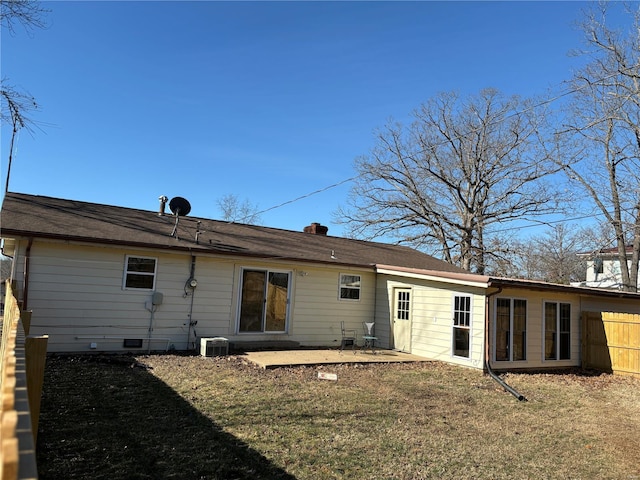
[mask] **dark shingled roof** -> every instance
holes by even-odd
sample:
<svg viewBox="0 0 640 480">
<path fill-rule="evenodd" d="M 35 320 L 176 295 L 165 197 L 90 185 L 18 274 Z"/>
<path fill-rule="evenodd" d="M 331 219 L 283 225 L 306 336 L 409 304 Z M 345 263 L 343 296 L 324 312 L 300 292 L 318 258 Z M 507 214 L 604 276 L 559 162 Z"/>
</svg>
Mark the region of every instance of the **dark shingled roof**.
<svg viewBox="0 0 640 480">
<path fill-rule="evenodd" d="M 175 217 L 170 214 L 162 216 L 156 212 L 41 196 L 13 193 L 6 193 L 2 206 L 0 235 L 4 238 L 27 237 L 57 239 L 102 244 L 147 247 L 180 251 L 205 252 L 216 254 L 235 255 L 330 264 L 359 266 L 373 268 L 375 264 L 450 272 L 465 272 L 459 268 L 408 247 L 250 225 L 233 223 L 193 217 L 180 217 L 175 236 L 171 236 L 175 225 Z M 196 231 L 200 232 L 196 241 Z"/>
</svg>

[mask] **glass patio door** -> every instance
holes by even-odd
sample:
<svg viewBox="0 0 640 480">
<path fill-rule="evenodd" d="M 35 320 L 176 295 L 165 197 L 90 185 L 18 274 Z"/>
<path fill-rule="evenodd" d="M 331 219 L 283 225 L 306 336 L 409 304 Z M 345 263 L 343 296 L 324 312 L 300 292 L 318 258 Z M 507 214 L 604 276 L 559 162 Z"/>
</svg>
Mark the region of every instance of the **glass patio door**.
<svg viewBox="0 0 640 480">
<path fill-rule="evenodd" d="M 239 332 L 273 333 L 278 332 L 286 332 L 289 300 L 290 272 L 279 272 L 264 270 L 245 269 L 242 273 L 239 326 Z"/>
</svg>

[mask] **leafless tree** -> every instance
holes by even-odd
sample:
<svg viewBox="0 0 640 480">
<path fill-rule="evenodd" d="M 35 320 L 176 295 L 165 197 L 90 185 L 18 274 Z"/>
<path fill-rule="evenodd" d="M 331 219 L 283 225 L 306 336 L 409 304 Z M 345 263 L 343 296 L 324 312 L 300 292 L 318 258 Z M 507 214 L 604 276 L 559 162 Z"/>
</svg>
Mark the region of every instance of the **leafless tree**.
<svg viewBox="0 0 640 480">
<path fill-rule="evenodd" d="M 44 18 L 48 10 L 44 9 L 39 1 L 29 0 L 0 0 L 0 25 L 12 34 L 15 33 L 16 24 L 21 24 L 28 33 L 34 28 L 45 28 L 47 24 Z"/>
<path fill-rule="evenodd" d="M 607 4 L 601 4 L 599 9 L 589 11 L 582 26 L 588 47 L 584 54 L 590 56 L 588 64 L 574 75 L 572 82 L 574 93 L 569 113 L 564 117 L 564 125 L 559 132 L 558 162 L 563 168 L 570 182 L 578 185 L 611 226 L 615 234 L 624 290 L 637 291 L 640 250 L 640 6 L 628 11 L 631 25 L 628 31 L 611 29 L 607 23 Z"/>
<path fill-rule="evenodd" d="M 38 107 L 33 96 L 9 84 L 7 78 L 2 78 L 0 86 L 0 98 L 2 106 L 0 116 L 2 123 L 9 123 L 12 128 L 10 143 L 8 163 L 8 169 L 5 188 L 5 193 L 8 189 L 15 141 L 19 130 L 26 128 L 30 131 L 36 124 L 29 114 Z M 45 28 L 46 24 L 44 16 L 48 10 L 42 8 L 40 2 L 31 0 L 0 0 L 0 26 L 12 34 L 15 33 L 15 25 L 20 23 L 29 34 L 35 28 Z"/>
<path fill-rule="evenodd" d="M 258 225 L 261 224 L 261 218 L 258 212 L 258 206 L 253 204 L 246 199 L 242 201 L 234 194 L 228 194 L 216 201 L 221 212 L 221 217 L 224 221 Z"/>
<path fill-rule="evenodd" d="M 586 278 L 586 259 L 577 255 L 588 250 L 590 246 L 586 243 L 587 237 L 582 230 L 574 226 L 563 224 L 557 224 L 542 234 L 532 238 L 529 243 L 529 249 L 536 263 L 536 272 L 534 278 L 548 282 L 561 284 L 582 281 Z"/>
<path fill-rule="evenodd" d="M 487 268 L 489 274 L 517 278 L 523 278 L 561 284 L 566 284 L 586 280 L 587 257 L 579 254 L 587 253 L 601 248 L 603 240 L 597 227 L 581 227 L 569 224 L 560 223 L 549 227 L 541 233 L 526 239 L 522 238 L 509 239 L 496 237 L 492 241 L 504 244 L 509 244 L 509 248 L 501 255 L 493 256 Z"/>
<path fill-rule="evenodd" d="M 2 123 L 9 123 L 11 126 L 11 133 L 8 158 L 7 175 L 5 189 L 5 194 L 8 190 L 15 142 L 19 131 L 24 128 L 31 132 L 37 124 L 29 115 L 38 108 L 35 98 L 27 93 L 18 90 L 3 79 L 0 88 L 0 98 L 2 106 L 0 116 Z"/>
<path fill-rule="evenodd" d="M 530 218 L 546 214 L 555 208 L 556 193 L 542 183 L 550 172 L 547 159 L 538 147 L 544 127 L 545 116 L 541 109 L 516 97 L 506 98 L 496 90 L 488 89 L 466 99 L 452 93 L 441 94 L 431 99 L 414 112 L 414 122 L 408 127 L 392 123 L 377 135 L 377 143 L 370 155 L 357 159 L 355 166 L 358 173 L 347 204 L 336 212 L 336 220 L 348 225 L 350 236 L 370 238 L 382 236 L 423 249 L 467 270 L 484 273 L 493 229 L 515 219 Z"/>
</svg>

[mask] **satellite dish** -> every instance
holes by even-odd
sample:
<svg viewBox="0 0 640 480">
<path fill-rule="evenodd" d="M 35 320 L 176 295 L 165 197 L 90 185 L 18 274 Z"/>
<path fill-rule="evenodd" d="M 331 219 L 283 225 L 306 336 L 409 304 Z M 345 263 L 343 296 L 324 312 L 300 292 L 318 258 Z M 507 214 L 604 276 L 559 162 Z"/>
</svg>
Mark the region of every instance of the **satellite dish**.
<svg viewBox="0 0 640 480">
<path fill-rule="evenodd" d="M 175 216 L 175 224 L 171 235 L 172 237 L 176 236 L 179 221 L 179 217 L 188 215 L 191 210 L 191 206 L 189 202 L 185 199 L 181 197 L 173 197 L 169 203 L 169 207 Z"/>
<path fill-rule="evenodd" d="M 179 197 L 173 197 L 169 203 L 169 207 L 172 212 L 177 216 L 185 216 L 189 214 L 191 210 L 191 206 L 189 202 L 185 198 Z"/>
</svg>

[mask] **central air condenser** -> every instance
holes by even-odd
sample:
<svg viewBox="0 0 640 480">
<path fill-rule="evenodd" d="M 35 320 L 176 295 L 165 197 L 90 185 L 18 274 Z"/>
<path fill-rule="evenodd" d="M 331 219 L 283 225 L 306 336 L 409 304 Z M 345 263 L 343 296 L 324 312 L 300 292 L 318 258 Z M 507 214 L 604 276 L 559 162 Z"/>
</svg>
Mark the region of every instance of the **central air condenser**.
<svg viewBox="0 0 640 480">
<path fill-rule="evenodd" d="M 221 337 L 214 337 L 212 338 L 201 338 L 200 353 L 203 357 L 223 356 L 228 355 L 229 343 L 228 339 Z"/>
</svg>

